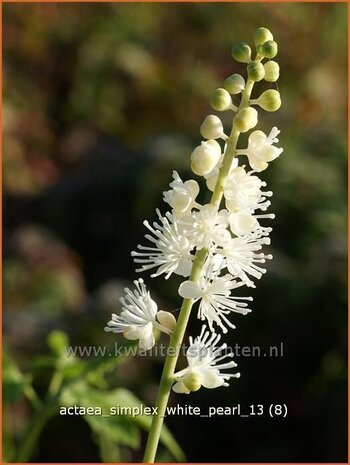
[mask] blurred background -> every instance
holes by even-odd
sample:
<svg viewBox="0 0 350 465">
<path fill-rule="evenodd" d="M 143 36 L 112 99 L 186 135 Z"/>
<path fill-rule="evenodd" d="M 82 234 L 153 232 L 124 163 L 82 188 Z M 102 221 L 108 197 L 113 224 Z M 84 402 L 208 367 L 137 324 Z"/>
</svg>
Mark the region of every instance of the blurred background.
<svg viewBox="0 0 350 465">
<path fill-rule="evenodd" d="M 210 419 L 187 416 L 166 418 L 169 429 L 191 462 L 347 462 L 347 409 L 346 214 L 347 4 L 339 3 L 112 4 L 3 4 L 3 111 L 4 149 L 3 153 L 4 225 L 3 259 L 4 435 L 5 458 L 11 461 L 62 462 L 141 461 L 148 425 L 121 419 L 107 425 L 80 417 L 60 417 L 51 403 L 93 405 L 105 399 L 117 403 L 132 394 L 152 406 L 164 360 L 141 357 L 119 362 L 89 357 L 65 361 L 63 345 L 112 345 L 120 338 L 103 330 L 111 312 L 119 312 L 118 296 L 136 276 L 130 253 L 143 239 L 142 219 L 155 217 L 155 208 L 162 205 L 162 193 L 167 187 L 174 168 L 185 178 L 190 177 L 189 154 L 200 141 L 199 126 L 210 110 L 208 98 L 228 75 L 245 69 L 230 58 L 230 48 L 237 41 L 253 42 L 254 30 L 261 25 L 271 29 L 279 45 L 281 111 L 260 114 L 261 129 L 269 132 L 275 124 L 282 130 L 280 141 L 285 153 L 262 175 L 274 192 L 272 211 L 276 213 L 271 247 L 274 259 L 253 294 L 254 304 L 251 316 L 235 319 L 238 328 L 225 339 L 230 344 L 270 346 L 284 344 L 283 358 L 237 357 L 241 378 L 226 389 L 204 390 L 188 396 L 172 395 L 172 404 L 211 406 L 287 403 L 289 413 L 285 419 L 220 417 Z M 181 280 L 176 277 L 167 282 L 144 275 L 154 297 L 163 309 L 172 310 L 180 306 L 176 291 Z M 182 460 L 173 440 L 165 440 L 159 456 L 163 461 Z M 194 319 L 189 330 L 195 335 L 200 324 Z"/>
</svg>

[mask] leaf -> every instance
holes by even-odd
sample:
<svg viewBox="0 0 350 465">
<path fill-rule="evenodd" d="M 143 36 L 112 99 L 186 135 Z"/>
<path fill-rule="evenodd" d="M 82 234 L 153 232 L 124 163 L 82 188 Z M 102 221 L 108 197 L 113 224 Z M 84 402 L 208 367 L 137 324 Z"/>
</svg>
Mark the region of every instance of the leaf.
<svg viewBox="0 0 350 465">
<path fill-rule="evenodd" d="M 134 449 L 138 448 L 140 443 L 140 436 L 137 425 L 133 424 L 127 416 L 112 416 L 90 415 L 84 415 L 84 418 L 93 430 L 98 436 L 103 435 L 120 444 L 128 446 Z M 109 415 L 110 406 L 106 397 L 107 392 L 97 390 L 80 381 L 72 384 L 63 389 L 61 397 L 61 401 L 63 405 L 70 406 L 76 405 L 82 407 L 101 407 L 103 415 Z"/>
<path fill-rule="evenodd" d="M 119 447 L 117 443 L 104 435 L 105 434 L 96 434 L 95 440 L 99 445 L 100 453 L 100 457 L 103 463 L 117 463 L 121 462 L 121 452 Z"/>
<path fill-rule="evenodd" d="M 61 397 L 61 401 L 63 405 L 77 405 L 85 407 L 101 407 L 102 413 L 107 416 L 91 416 L 85 415 L 84 418 L 89 424 L 93 431 L 99 435 L 103 434 L 106 437 L 122 445 L 126 445 L 134 449 L 139 447 L 140 440 L 139 429 L 143 429 L 149 431 L 151 425 L 152 417 L 147 415 L 110 415 L 111 407 L 127 407 L 140 409 L 144 403 L 126 389 L 119 388 L 109 391 L 102 391 L 88 386 L 84 381 L 80 381 L 67 386 L 63 391 Z M 160 439 L 163 444 L 179 462 L 184 462 L 185 458 L 184 454 L 180 447 L 166 426 L 163 425 Z"/>
<path fill-rule="evenodd" d="M 114 405 L 118 405 L 130 407 L 139 407 L 144 404 L 129 391 L 123 388 L 119 388 L 106 394 L 106 399 L 110 401 L 112 406 Z M 177 461 L 181 462 L 185 462 L 185 455 L 181 448 L 167 427 L 163 424 L 160 440 L 166 448 L 170 451 Z M 133 417 L 129 416 L 133 422 L 141 428 L 149 432 L 151 425 L 152 417 L 148 415 L 138 415 Z"/>
<path fill-rule="evenodd" d="M 3 399 L 4 403 L 12 403 L 16 401 L 22 397 L 25 387 L 30 384 L 30 378 L 22 374 L 17 366 L 14 361 L 4 354 L 3 357 Z"/>
</svg>

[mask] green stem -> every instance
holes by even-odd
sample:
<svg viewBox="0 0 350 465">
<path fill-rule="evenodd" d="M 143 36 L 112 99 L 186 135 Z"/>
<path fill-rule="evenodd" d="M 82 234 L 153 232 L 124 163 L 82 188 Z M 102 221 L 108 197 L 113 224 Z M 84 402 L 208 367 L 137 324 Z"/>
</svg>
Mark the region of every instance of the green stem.
<svg viewBox="0 0 350 465">
<path fill-rule="evenodd" d="M 223 195 L 226 181 L 229 175 L 233 159 L 235 157 L 237 144 L 240 134 L 233 125 L 231 133 L 228 139 L 224 157 L 223 163 L 211 200 L 211 204 L 212 204 L 219 208 Z M 249 106 L 249 101 L 254 84 L 254 81 L 248 80 L 247 81 L 244 91 L 242 92 L 242 96 L 238 112 L 244 108 Z"/>
<path fill-rule="evenodd" d="M 158 393 L 156 401 L 157 415 L 153 416 L 152 422 L 147 443 L 143 461 L 146 463 L 154 463 L 162 426 L 170 392 L 173 382 L 173 378 L 180 349 L 193 303 L 193 299 L 184 299 L 182 305 L 175 329 L 172 335 L 169 346 L 169 352 L 165 362 Z M 189 279 L 195 282 L 199 279 L 203 264 L 208 250 L 204 248 L 197 252 L 193 265 L 191 274 Z"/>
<path fill-rule="evenodd" d="M 57 406 L 50 402 L 46 402 L 42 407 L 35 415 L 32 419 L 27 428 L 25 436 L 20 445 L 15 458 L 14 463 L 27 463 L 31 457 L 35 446 L 41 433 L 49 418 L 54 415 L 57 410 Z"/>
<path fill-rule="evenodd" d="M 35 403 L 36 412 L 26 429 L 23 439 L 16 454 L 15 463 L 27 463 L 31 457 L 40 435 L 47 422 L 57 411 L 57 396 L 60 390 L 64 377 L 62 371 L 55 371 L 51 380 L 44 403 L 41 403 L 34 390 L 26 392 L 33 404 Z"/>
<path fill-rule="evenodd" d="M 193 299 L 184 299 L 182 305 L 175 329 L 170 341 L 168 354 L 164 366 L 156 402 L 157 414 L 153 416 L 143 461 L 145 463 L 154 463 L 167 405 L 172 385 L 174 381 L 174 374 L 179 353 L 193 304 Z M 229 138 L 228 138 L 222 167 L 220 171 L 216 185 L 210 203 L 219 208 L 223 196 L 225 183 L 229 175 L 233 159 L 236 153 L 236 148 L 240 132 L 233 127 Z M 197 251 L 189 280 L 197 282 L 199 278 L 208 252 L 206 248 Z M 254 81 L 248 80 L 245 88 L 242 93 L 242 97 L 238 111 L 249 106 L 249 101 L 254 84 Z"/>
<path fill-rule="evenodd" d="M 31 403 L 34 409 L 37 410 L 41 408 L 42 406 L 41 400 L 39 398 L 35 391 L 31 385 L 26 385 L 24 388 L 24 394 Z"/>
</svg>

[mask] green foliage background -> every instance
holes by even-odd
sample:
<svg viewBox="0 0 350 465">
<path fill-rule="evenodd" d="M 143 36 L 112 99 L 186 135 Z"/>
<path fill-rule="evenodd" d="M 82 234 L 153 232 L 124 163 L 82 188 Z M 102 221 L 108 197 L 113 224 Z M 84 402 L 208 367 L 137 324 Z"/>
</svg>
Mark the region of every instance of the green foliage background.
<svg viewBox="0 0 350 465">
<path fill-rule="evenodd" d="M 237 358 L 242 377 L 226 389 L 211 391 L 203 389 L 189 397 L 172 396 L 173 404 L 218 405 L 287 403 L 289 410 L 285 419 L 223 417 L 208 419 L 189 417 L 167 418 L 167 424 L 191 461 L 281 461 L 346 462 L 346 283 L 346 212 L 347 4 L 329 3 L 87 4 L 3 4 L 4 88 L 4 142 L 3 165 L 4 207 L 4 349 L 21 369 L 6 365 L 11 396 L 6 400 L 4 438 L 10 450 L 18 444 L 34 412 L 21 394 L 31 379 L 40 397 L 45 393 L 53 366 L 42 361 L 48 351 L 45 340 L 52 330 L 60 329 L 69 335 L 71 345 L 113 345 L 115 336 L 102 332 L 111 311 L 118 312 L 122 287 L 136 277 L 129 252 L 143 239 L 142 219 L 153 217 L 174 168 L 188 178 L 190 150 L 200 141 L 199 126 L 209 111 L 208 97 L 228 75 L 245 69 L 230 58 L 230 48 L 235 41 L 251 41 L 256 28 L 263 25 L 271 29 L 279 45 L 281 111 L 271 114 L 261 113 L 260 122 L 266 131 L 276 124 L 282 131 L 280 138 L 285 153 L 262 175 L 274 192 L 272 209 L 276 214 L 272 242 L 274 258 L 254 294 L 254 312 L 244 319 L 237 317 L 237 329 L 226 338 L 229 344 L 270 346 L 284 344 L 283 358 Z M 107 456 L 97 450 L 103 434 L 96 441 L 96 429 L 79 418 L 55 417 L 45 426 L 31 458 L 43 462 L 112 460 L 115 444 L 104 446 Z M 140 357 L 111 368 L 106 383 L 93 389 L 128 389 L 148 404 L 153 404 L 163 361 Z M 140 460 L 146 433 L 131 428 L 129 437 L 119 425 L 120 455 L 113 459 Z M 172 310 L 179 306 L 176 280 L 146 280 L 163 309 Z M 197 333 L 200 324 L 193 319 L 190 332 Z M 84 360 L 93 371 L 96 361 Z M 164 450 L 163 460 L 174 457 Z"/>
</svg>

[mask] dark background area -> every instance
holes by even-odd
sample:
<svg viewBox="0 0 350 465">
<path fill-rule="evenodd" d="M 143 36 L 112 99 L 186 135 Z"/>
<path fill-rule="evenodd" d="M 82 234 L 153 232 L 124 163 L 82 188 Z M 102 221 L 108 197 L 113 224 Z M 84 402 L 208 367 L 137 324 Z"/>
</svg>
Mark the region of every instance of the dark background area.
<svg viewBox="0 0 350 465">
<path fill-rule="evenodd" d="M 241 404 L 245 410 L 251 404 L 286 403 L 289 411 L 285 419 L 220 417 L 202 419 L 188 416 L 168 418 L 167 423 L 191 462 L 347 462 L 347 335 L 346 212 L 347 4 L 338 3 L 112 4 L 3 4 L 4 89 L 3 94 L 3 124 L 4 252 L 3 275 L 4 347 L 25 373 L 30 371 L 33 360 L 47 352 L 46 339 L 50 330 L 61 329 L 69 335 L 72 344 L 110 344 L 115 336 L 102 331 L 111 311 L 118 313 L 121 289 L 137 276 L 129 252 L 144 240 L 143 218 L 153 218 L 174 170 L 189 179 L 189 154 L 200 141 L 199 126 L 210 110 L 208 97 L 231 74 L 245 69 L 230 58 L 230 47 L 240 40 L 251 42 L 256 27 L 268 26 L 279 44 L 280 88 L 283 104 L 279 113 L 260 113 L 260 128 L 268 132 L 275 125 L 281 129 L 280 141 L 285 151 L 262 176 L 274 192 L 271 211 L 277 214 L 271 234 L 273 259 L 254 293 L 253 312 L 245 318 L 237 318 L 237 329 L 225 339 L 231 345 L 267 347 L 284 344 L 284 357 L 237 357 L 241 377 L 226 389 L 204 390 L 187 396 L 173 395 L 171 402 L 201 406 Z M 32 460 L 39 462 L 101 461 L 89 428 L 81 419 L 54 417 L 44 429 Z M 127 387 L 147 403 L 153 405 L 163 361 L 139 358 L 117 367 L 110 377 L 110 385 Z M 176 277 L 167 282 L 160 278 L 153 280 L 143 276 L 163 309 L 172 310 L 180 306 L 176 291 L 181 280 Z M 7 407 L 4 425 L 6 437 L 19 435 L 32 413 L 24 399 Z M 140 461 L 142 449 L 123 455 L 124 460 Z M 39 394 L 48 380 L 44 371 L 36 382 Z M 196 334 L 200 323 L 193 317 L 189 333 Z"/>
</svg>

